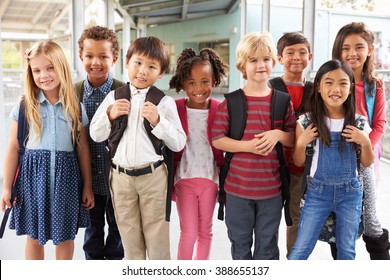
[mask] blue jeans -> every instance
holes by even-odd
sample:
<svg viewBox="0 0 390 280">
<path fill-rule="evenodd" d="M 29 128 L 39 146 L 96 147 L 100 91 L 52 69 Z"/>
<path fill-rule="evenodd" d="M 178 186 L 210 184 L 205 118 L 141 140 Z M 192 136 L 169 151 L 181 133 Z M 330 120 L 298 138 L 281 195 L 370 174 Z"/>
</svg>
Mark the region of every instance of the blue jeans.
<svg viewBox="0 0 390 280">
<path fill-rule="evenodd" d="M 280 195 L 276 197 L 263 200 L 254 200 L 242 198 L 228 194 L 226 196 L 226 223 L 228 231 L 228 236 L 231 242 L 231 252 L 233 260 L 279 260 L 278 237 L 278 229 L 280 224 L 282 207 L 282 200 Z M 254 236 L 254 248 L 253 255 L 251 250 L 253 242 L 253 234 Z"/>
<path fill-rule="evenodd" d="M 300 221 L 297 240 L 289 257 L 290 260 L 307 259 L 313 250 L 315 246 L 322 228 L 330 212 L 333 210 L 336 215 L 336 234 L 337 260 L 347 260 L 355 258 L 355 246 L 362 206 L 362 196 L 363 190 L 359 181 L 332 186 L 317 182 L 313 179 L 307 190 L 305 204 L 302 211 Z"/>
<path fill-rule="evenodd" d="M 85 229 L 84 242 L 83 248 L 85 253 L 85 258 L 88 260 L 102 260 L 106 259 L 111 260 L 122 260 L 124 256 L 124 253 L 120 235 L 115 219 L 114 212 L 112 204 L 111 197 L 104 196 L 95 194 L 94 197 L 95 203 L 95 207 L 90 210 L 90 218 L 91 222 L 90 226 Z M 108 232 L 106 240 L 105 239 L 105 221 L 107 218 Z"/>
<path fill-rule="evenodd" d="M 355 245 L 362 208 L 362 202 L 363 188 L 356 175 L 356 153 L 352 144 L 344 142 L 340 149 L 340 133 L 331 132 L 331 143 L 329 147 L 320 142 L 318 152 L 319 152 L 317 169 L 307 188 L 305 203 L 301 214 L 297 239 L 289 258 L 290 260 L 305 259 L 309 257 L 315 246 L 323 226 L 331 210 L 336 214 L 336 234 L 337 260 L 347 260 L 355 258 Z"/>
</svg>

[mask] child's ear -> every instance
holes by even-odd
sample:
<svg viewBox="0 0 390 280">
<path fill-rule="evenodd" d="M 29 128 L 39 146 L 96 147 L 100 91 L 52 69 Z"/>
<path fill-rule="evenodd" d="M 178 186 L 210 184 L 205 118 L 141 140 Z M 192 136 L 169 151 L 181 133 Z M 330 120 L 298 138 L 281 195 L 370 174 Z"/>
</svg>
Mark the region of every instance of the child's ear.
<svg viewBox="0 0 390 280">
<path fill-rule="evenodd" d="M 282 60 L 283 57 L 281 55 L 277 55 L 277 60 L 279 63 L 279 64 L 283 65 Z"/>
<path fill-rule="evenodd" d="M 118 59 L 118 56 L 117 55 L 113 57 L 112 67 L 113 66 L 114 66 Z"/>
<path fill-rule="evenodd" d="M 373 54 L 375 48 L 374 44 L 371 44 L 369 47 L 369 56 Z"/>
<path fill-rule="evenodd" d="M 165 71 L 163 71 L 163 73 L 162 71 L 158 77 L 160 80 L 162 78 L 165 73 Z"/>
</svg>

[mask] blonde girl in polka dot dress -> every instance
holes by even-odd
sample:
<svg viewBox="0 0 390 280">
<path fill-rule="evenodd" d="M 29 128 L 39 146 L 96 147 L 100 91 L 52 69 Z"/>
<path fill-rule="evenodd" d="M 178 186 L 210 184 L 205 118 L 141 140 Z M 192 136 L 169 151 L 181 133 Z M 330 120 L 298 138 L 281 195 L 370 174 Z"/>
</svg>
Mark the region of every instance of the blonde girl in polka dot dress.
<svg viewBox="0 0 390 280">
<path fill-rule="evenodd" d="M 86 132 L 84 127 L 88 122 L 85 111 L 79 104 L 72 83 L 69 65 L 63 52 L 59 45 L 51 41 L 44 41 L 34 45 L 31 49 L 26 51 L 25 92 L 23 100 L 29 129 L 28 138 L 25 142 L 25 151 L 21 159 L 20 185 L 16 191 L 16 197 L 11 214 L 10 228 L 15 229 L 17 235 L 27 235 L 25 254 L 26 259 L 44 259 L 44 246 L 49 239 L 56 245 L 56 259 L 72 259 L 74 250 L 74 241 L 78 228 L 89 226 L 89 215 L 88 210 L 94 207 L 94 203 L 91 182 L 91 164 Z M 10 138 L 5 160 L 4 181 L 4 190 L 1 201 L 1 207 L 3 211 L 11 205 L 10 201 L 12 189 L 12 181 L 18 165 L 18 150 L 19 146 L 17 138 L 18 122 L 20 103 L 13 108 L 10 116 L 12 120 Z"/>
</svg>

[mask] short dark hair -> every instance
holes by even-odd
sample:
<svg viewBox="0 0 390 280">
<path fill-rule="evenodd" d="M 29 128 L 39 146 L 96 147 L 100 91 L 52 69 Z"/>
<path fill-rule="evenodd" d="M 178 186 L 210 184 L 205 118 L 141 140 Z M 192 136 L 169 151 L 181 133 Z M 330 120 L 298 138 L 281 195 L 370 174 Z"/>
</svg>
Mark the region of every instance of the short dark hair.
<svg viewBox="0 0 390 280">
<path fill-rule="evenodd" d="M 282 37 L 281 36 L 277 43 L 277 55 L 282 56 L 283 51 L 286 47 L 297 44 L 305 44 L 309 52 L 310 55 L 311 51 L 311 45 L 307 38 L 302 33 L 296 32 L 287 32 L 289 33 L 285 33 Z"/>
<path fill-rule="evenodd" d="M 113 30 L 106 27 L 100 26 L 95 26 L 88 28 L 84 29 L 78 41 L 79 49 L 79 54 L 81 57 L 83 50 L 83 44 L 85 39 L 92 39 L 98 41 L 102 40 L 106 40 L 112 43 L 112 51 L 114 56 L 118 56 L 119 54 L 119 45 L 118 38 L 116 34 Z"/>
<path fill-rule="evenodd" d="M 170 60 L 170 54 L 167 45 L 163 41 L 156 37 L 153 36 L 141 37 L 132 42 L 127 51 L 126 58 L 127 63 L 133 55 L 136 54 L 140 54 L 159 61 L 161 65 L 161 73 L 165 72 L 168 69 Z"/>
</svg>

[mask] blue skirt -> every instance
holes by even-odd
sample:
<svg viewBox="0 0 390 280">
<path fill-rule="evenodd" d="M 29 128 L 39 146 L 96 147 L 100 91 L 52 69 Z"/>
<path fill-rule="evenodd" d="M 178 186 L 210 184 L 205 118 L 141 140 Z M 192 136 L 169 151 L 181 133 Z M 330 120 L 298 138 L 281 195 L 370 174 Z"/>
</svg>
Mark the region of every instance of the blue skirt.
<svg viewBox="0 0 390 280">
<path fill-rule="evenodd" d="M 38 240 L 40 244 L 44 245 L 48 240 L 53 240 L 53 244 L 57 245 L 66 240 L 74 240 L 79 228 L 89 226 L 89 212 L 83 209 L 81 205 L 82 189 L 82 182 L 76 152 L 56 151 L 54 159 L 54 173 L 51 169 L 51 152 L 47 150 L 26 150 L 22 158 L 20 184 L 16 191 L 16 204 L 13 208 L 9 227 L 16 230 L 16 235 L 29 235 L 31 239 Z M 51 179 L 51 174 L 55 175 Z"/>
</svg>

